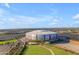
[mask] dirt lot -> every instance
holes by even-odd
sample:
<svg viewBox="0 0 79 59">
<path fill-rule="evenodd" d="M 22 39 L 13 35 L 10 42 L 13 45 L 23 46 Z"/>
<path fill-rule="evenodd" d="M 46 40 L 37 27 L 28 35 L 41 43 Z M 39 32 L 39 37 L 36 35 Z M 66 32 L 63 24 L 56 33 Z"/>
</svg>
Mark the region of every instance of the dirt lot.
<svg viewBox="0 0 79 59">
<path fill-rule="evenodd" d="M 70 39 L 70 43 L 58 44 L 54 45 L 59 48 L 60 48 L 74 52 L 79 54 L 79 41 L 71 40 Z"/>
<path fill-rule="evenodd" d="M 70 40 L 70 44 L 72 44 L 79 45 L 79 41 L 74 40 Z"/>
</svg>

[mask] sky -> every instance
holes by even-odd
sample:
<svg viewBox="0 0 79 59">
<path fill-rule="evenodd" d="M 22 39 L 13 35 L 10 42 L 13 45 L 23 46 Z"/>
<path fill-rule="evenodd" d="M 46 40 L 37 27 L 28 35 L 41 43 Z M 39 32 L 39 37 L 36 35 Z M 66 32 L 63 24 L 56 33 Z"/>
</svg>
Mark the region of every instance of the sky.
<svg viewBox="0 0 79 59">
<path fill-rule="evenodd" d="M 58 28 L 69 27 L 67 28 L 72 27 L 79 27 L 79 4 L 77 3 L 34 3 L 36 4 L 32 3 L 1 3 L 0 6 L 0 29 L 6 29 L 21 28 Z"/>
</svg>

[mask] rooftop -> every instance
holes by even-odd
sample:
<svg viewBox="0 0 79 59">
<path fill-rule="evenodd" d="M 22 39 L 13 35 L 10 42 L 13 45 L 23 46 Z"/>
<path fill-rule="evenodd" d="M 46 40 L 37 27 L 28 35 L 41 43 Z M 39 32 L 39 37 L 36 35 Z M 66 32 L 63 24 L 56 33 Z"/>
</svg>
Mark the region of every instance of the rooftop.
<svg viewBox="0 0 79 59">
<path fill-rule="evenodd" d="M 54 32 L 46 30 L 37 30 L 27 33 L 31 35 L 32 34 L 57 34 L 57 32 Z"/>
</svg>

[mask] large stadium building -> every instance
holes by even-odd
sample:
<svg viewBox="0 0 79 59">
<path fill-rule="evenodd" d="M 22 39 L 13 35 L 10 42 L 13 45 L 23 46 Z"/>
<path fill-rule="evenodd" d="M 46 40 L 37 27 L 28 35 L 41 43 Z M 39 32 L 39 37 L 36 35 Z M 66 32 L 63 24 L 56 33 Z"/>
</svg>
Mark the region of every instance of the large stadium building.
<svg viewBox="0 0 79 59">
<path fill-rule="evenodd" d="M 54 42 L 52 43 L 57 42 L 69 42 L 69 38 L 68 37 L 56 32 L 49 31 L 45 30 L 37 30 L 35 31 L 34 31 L 26 33 L 26 38 L 28 38 L 30 40 L 39 40 L 43 41 Z"/>
</svg>

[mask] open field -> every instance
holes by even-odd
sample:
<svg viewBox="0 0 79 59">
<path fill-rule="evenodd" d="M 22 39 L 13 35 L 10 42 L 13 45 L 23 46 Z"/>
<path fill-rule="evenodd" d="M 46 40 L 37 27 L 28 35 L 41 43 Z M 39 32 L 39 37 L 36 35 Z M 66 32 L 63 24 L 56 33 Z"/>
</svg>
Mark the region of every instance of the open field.
<svg viewBox="0 0 79 59">
<path fill-rule="evenodd" d="M 53 51 L 55 55 L 76 55 L 74 53 L 67 51 L 63 49 L 58 48 L 53 45 L 49 45 L 51 44 L 47 45 L 44 45 L 49 48 Z"/>
<path fill-rule="evenodd" d="M 68 51 L 66 51 L 62 49 L 55 47 L 52 45 L 43 45 L 41 48 L 40 45 L 30 45 L 27 47 L 25 47 L 21 54 L 24 55 L 52 55 L 50 51 L 48 50 L 49 48 L 50 50 L 54 53 L 52 54 L 59 55 L 75 55 L 75 54 Z M 45 48 L 44 48 L 42 47 L 47 47 Z M 48 48 L 47 50 L 46 48 L 47 48 Z"/>
<path fill-rule="evenodd" d="M 12 40 L 0 41 L 0 45 L 5 44 L 12 43 L 18 41 L 15 39 L 10 39 Z"/>
<path fill-rule="evenodd" d="M 23 52 L 22 51 L 22 55 L 51 55 L 51 54 L 48 50 L 37 45 L 29 45 L 28 48 L 26 46 Z"/>
</svg>

